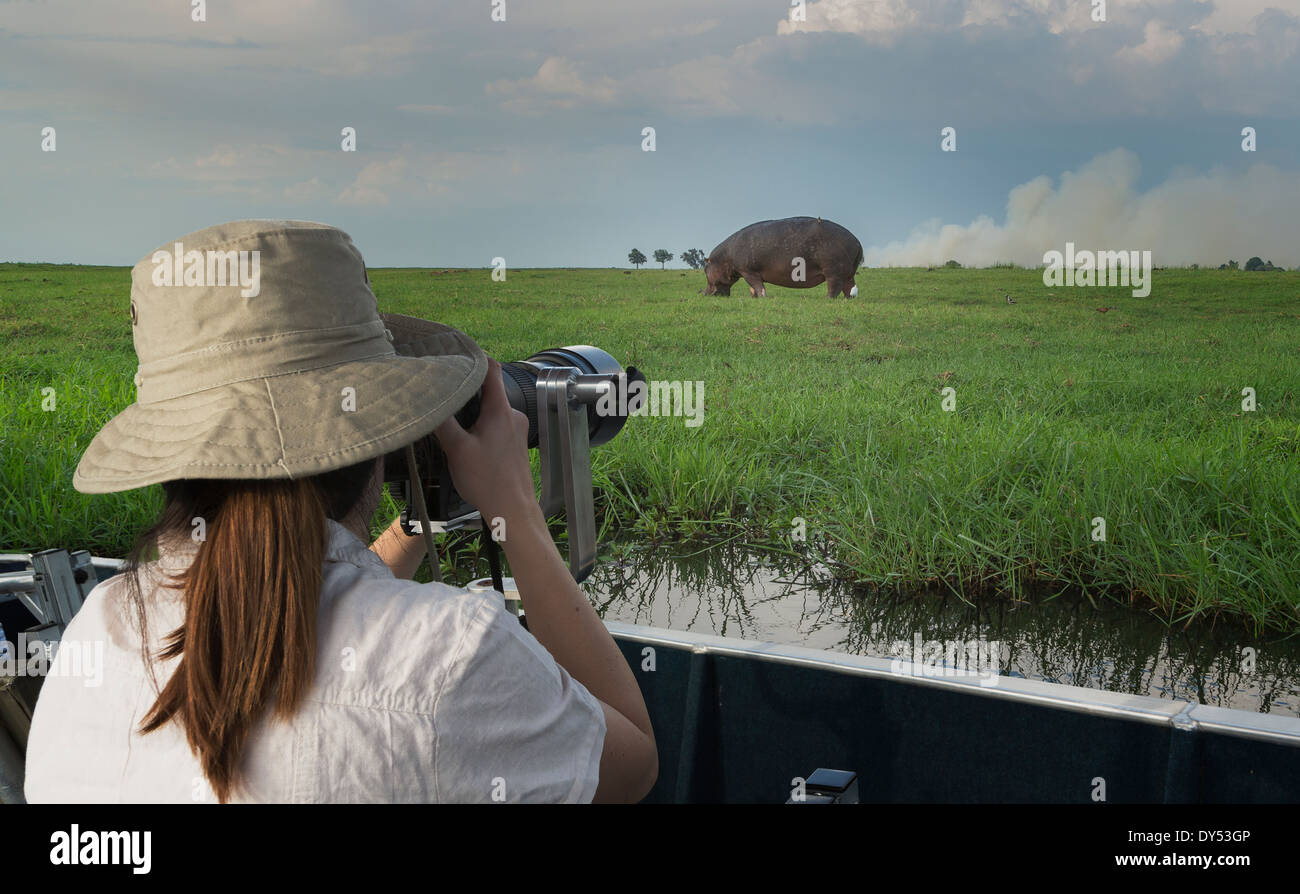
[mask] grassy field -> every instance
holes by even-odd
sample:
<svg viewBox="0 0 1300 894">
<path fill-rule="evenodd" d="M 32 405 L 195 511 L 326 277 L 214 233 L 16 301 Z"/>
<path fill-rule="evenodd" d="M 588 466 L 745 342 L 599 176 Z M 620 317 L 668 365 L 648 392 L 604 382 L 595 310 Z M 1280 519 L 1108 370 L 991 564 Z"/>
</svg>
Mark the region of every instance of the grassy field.
<svg viewBox="0 0 1300 894">
<path fill-rule="evenodd" d="M 1300 274 L 1157 269 L 1150 298 L 1134 298 L 1128 289 L 1046 289 L 1037 270 L 868 269 L 859 275 L 860 298 L 830 301 L 822 288 L 798 291 L 769 287 L 769 298 L 700 296 L 703 274 L 653 270 L 521 270 L 494 284 L 484 271 L 371 270 L 381 309 L 438 319 L 464 329 L 500 359 L 521 359 L 540 347 L 595 343 L 655 379 L 705 382 L 705 424 L 689 429 L 681 418 L 633 418 L 617 440 L 595 451 L 594 468 L 605 537 L 737 537 L 789 548 L 792 519 L 806 519 L 810 546 L 851 579 L 882 588 L 937 586 L 1017 596 L 1048 584 L 1139 604 L 1172 622 L 1232 615 L 1261 628 L 1300 631 Z M 0 550 L 61 545 L 119 556 L 160 502 L 159 489 L 90 498 L 69 484 L 80 452 L 100 425 L 134 398 L 127 269 L 0 264 L 0 464 L 4 486 Z M 1242 388 L 1255 388 L 1258 409 L 1243 413 Z M 57 411 L 40 410 L 45 387 L 55 388 Z M 1093 540 L 1093 518 L 1105 518 L 1106 541 Z M 955 388 L 956 410 L 943 410 L 943 388 Z"/>
</svg>

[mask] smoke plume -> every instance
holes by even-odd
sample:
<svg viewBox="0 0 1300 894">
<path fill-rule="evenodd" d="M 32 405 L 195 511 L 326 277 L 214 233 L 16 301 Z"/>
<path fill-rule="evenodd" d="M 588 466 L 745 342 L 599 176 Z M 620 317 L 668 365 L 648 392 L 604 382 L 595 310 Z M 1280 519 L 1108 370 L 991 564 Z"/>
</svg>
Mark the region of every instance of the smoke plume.
<svg viewBox="0 0 1300 894">
<path fill-rule="evenodd" d="M 1135 190 L 1139 169 L 1137 155 L 1123 148 L 1097 156 L 1077 171 L 1063 173 L 1057 187 L 1044 175 L 1011 189 L 1003 223 L 983 215 L 965 227 L 933 221 L 916 228 L 907 239 L 868 249 L 865 262 L 871 266 L 920 266 L 941 264 L 951 259 L 972 267 L 1008 261 L 1027 266 L 1041 266 L 1045 251 L 1062 249 L 1067 241 L 1087 250 L 1151 250 L 1156 266 L 1218 266 L 1231 258 L 1243 263 L 1253 255 L 1278 265 L 1294 267 L 1300 260 L 1300 173 L 1290 173 L 1259 163 L 1241 172 L 1217 169 L 1201 174 L 1177 174 L 1143 194 Z"/>
</svg>

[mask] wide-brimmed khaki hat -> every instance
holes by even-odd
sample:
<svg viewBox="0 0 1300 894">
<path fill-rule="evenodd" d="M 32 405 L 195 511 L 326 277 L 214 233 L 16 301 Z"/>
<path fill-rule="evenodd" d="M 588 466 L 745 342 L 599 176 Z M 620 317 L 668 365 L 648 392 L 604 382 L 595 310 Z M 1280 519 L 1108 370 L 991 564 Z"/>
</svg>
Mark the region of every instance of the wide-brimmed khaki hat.
<svg viewBox="0 0 1300 894">
<path fill-rule="evenodd" d="M 481 388 L 489 363 L 475 341 L 450 326 L 411 317 L 379 313 L 361 255 L 345 232 L 323 224 L 288 220 L 250 220 L 217 225 L 182 237 L 146 257 L 133 269 L 130 312 L 139 367 L 135 378 L 137 400 L 103 426 L 83 455 L 73 477 L 74 488 L 85 493 L 108 493 L 184 478 L 259 479 L 307 477 L 375 458 L 424 437 L 463 406 Z"/>
</svg>

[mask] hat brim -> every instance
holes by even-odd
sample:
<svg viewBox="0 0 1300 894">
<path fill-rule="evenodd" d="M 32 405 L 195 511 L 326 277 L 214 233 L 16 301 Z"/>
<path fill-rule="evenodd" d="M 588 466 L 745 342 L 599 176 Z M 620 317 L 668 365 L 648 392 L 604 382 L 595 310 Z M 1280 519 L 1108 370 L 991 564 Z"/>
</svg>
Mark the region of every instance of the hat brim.
<svg viewBox="0 0 1300 894">
<path fill-rule="evenodd" d="M 134 403 L 112 418 L 91 441 L 74 474 L 73 485 L 80 493 L 112 493 L 170 480 L 196 478 L 241 479 L 303 478 L 373 459 L 427 435 L 457 411 L 481 389 L 489 365 L 485 353 L 472 339 L 450 326 L 400 315 L 380 314 L 392 337 L 396 354 L 270 377 L 252 379 L 150 404 Z"/>
</svg>

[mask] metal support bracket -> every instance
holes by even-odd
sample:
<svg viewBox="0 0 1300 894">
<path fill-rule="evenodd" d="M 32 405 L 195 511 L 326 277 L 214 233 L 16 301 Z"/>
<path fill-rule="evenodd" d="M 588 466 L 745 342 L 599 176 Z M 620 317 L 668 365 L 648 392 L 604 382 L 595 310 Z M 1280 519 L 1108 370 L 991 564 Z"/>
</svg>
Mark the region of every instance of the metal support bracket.
<svg viewBox="0 0 1300 894">
<path fill-rule="evenodd" d="M 591 475 L 587 409 L 584 403 L 574 399 L 573 392 L 579 384 L 576 369 L 568 367 L 556 367 L 542 370 L 537 379 L 539 441 L 542 483 L 541 507 L 547 518 L 564 509 L 568 530 L 570 570 L 576 582 L 582 582 L 594 568 L 597 548 Z"/>
</svg>

